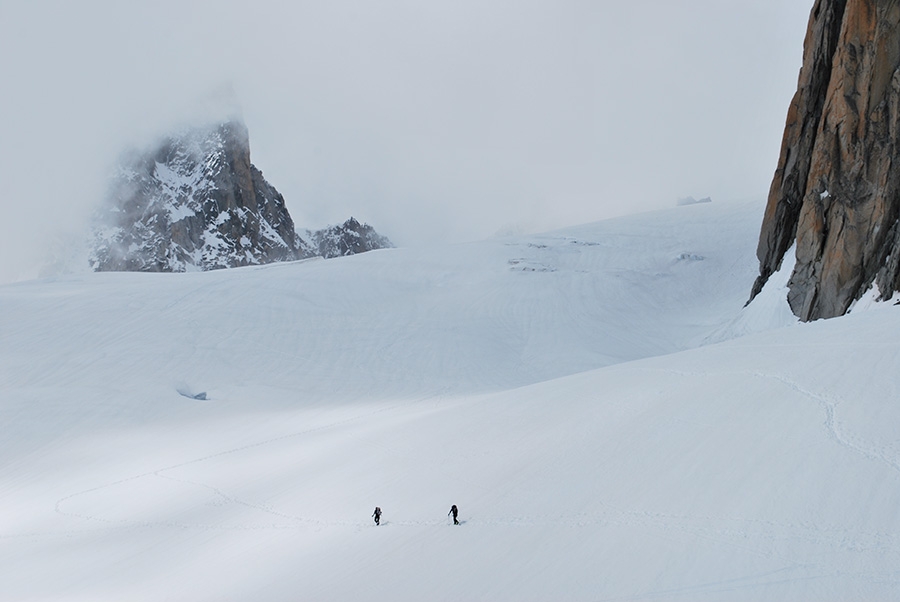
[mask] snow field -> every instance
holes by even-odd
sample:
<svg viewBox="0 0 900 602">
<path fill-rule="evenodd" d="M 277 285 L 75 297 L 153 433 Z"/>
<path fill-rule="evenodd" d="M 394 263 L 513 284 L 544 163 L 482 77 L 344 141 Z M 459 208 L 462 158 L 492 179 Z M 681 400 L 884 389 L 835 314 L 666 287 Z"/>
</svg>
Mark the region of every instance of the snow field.
<svg viewBox="0 0 900 602">
<path fill-rule="evenodd" d="M 782 328 L 695 349 L 699 344 L 792 321 L 744 304 L 753 274 L 756 206 L 700 205 L 536 236 L 421 250 L 389 250 L 343 259 L 184 275 L 105 274 L 0 287 L 0 418 L 6 426 L 0 447 L 0 566 L 5 568 L 0 600 L 900 600 L 900 448 L 896 375 L 900 346 L 884 336 L 900 325 L 900 314 L 889 306 L 828 322 Z M 463 524 L 454 528 L 446 514 L 455 502 Z M 376 504 L 385 511 L 381 528 L 369 518 Z M 208 402 L 185 397 L 206 391 Z"/>
</svg>

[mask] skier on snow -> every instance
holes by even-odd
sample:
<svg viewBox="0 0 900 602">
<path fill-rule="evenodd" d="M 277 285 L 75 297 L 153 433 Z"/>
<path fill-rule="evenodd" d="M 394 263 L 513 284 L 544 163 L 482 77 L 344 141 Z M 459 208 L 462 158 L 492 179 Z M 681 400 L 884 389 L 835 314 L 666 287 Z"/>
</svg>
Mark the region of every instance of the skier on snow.
<svg viewBox="0 0 900 602">
<path fill-rule="evenodd" d="M 382 512 L 380 508 L 376 506 L 373 514 L 374 520 L 376 525 L 380 525 L 380 519 Z"/>
<path fill-rule="evenodd" d="M 458 509 L 456 505 L 454 505 L 456 504 L 452 505 L 449 514 L 448 512 L 448 516 L 452 514 L 453 518 L 453 523 L 454 525 L 458 525 L 460 524 L 457 518 L 458 516 Z"/>
</svg>

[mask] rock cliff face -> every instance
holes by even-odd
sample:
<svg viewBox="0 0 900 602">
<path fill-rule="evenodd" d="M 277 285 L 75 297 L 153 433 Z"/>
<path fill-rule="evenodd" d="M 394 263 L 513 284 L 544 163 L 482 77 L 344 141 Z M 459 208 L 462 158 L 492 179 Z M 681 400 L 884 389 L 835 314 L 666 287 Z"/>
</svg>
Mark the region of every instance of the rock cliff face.
<svg viewBox="0 0 900 602">
<path fill-rule="evenodd" d="M 786 252 L 796 241 L 796 266 L 790 281 L 788 301 L 794 313 L 804 321 L 841 315 L 874 283 L 882 298 L 889 298 L 900 286 L 900 68 L 900 0 L 816 0 L 810 19 L 798 89 L 789 109 L 780 159 L 770 191 L 757 253 L 760 263 L 760 275 L 753 287 L 751 299 L 760 291 L 770 275 L 778 269 Z"/>
<path fill-rule="evenodd" d="M 168 138 L 150 152 L 134 152 L 124 158 L 114 178 L 108 202 L 97 216 L 91 265 L 96 271 L 174 271 L 207 270 L 324 256 L 346 255 L 391 246 L 390 241 L 352 219 L 343 225 L 316 232 L 297 233 L 282 196 L 251 162 L 247 129 L 241 122 L 231 121 L 211 127 L 190 129 Z M 325 239 L 332 241 L 327 254 L 320 250 Z M 369 232 L 362 243 L 360 232 Z"/>
</svg>

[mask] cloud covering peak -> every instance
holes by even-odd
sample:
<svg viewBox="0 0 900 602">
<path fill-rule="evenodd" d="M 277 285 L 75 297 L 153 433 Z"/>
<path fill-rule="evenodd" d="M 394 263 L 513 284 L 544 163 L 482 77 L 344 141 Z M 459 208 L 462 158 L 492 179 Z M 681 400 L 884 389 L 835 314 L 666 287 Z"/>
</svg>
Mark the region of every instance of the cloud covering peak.
<svg viewBox="0 0 900 602">
<path fill-rule="evenodd" d="M 764 195 L 775 164 L 786 105 L 795 86 L 808 0 L 772 0 L 739 4 L 694 0 L 685 4 L 510 0 L 411 3 L 399 0 L 284 3 L 264 0 L 251 6 L 236 1 L 127 3 L 88 0 L 76 4 L 7 2 L 0 5 L 0 69 L 6 85 L 0 103 L 0 177 L 4 190 L 0 202 L 8 218 L 0 237 L 0 282 L 32 276 L 61 231 L 82 232 L 84 217 L 104 195 L 109 168 L 123 148 L 142 144 L 199 114 L 236 110 L 236 97 L 253 136 L 253 154 L 282 192 L 296 222 L 318 227 L 353 215 L 384 228 L 398 245 L 425 245 L 435 235 L 421 224 L 439 222 L 444 240 L 480 239 L 502 229 L 532 231 L 670 205 L 688 194 L 723 199 Z"/>
</svg>

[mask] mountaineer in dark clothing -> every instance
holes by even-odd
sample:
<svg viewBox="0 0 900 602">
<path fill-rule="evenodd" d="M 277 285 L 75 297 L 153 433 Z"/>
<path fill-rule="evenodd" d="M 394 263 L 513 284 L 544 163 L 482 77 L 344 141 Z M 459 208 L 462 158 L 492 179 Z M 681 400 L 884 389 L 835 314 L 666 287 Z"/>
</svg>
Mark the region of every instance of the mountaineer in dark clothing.
<svg viewBox="0 0 900 602">
<path fill-rule="evenodd" d="M 374 520 L 376 525 L 380 525 L 380 519 L 382 512 L 380 508 L 381 507 L 375 507 L 375 509 L 373 513 Z"/>
<path fill-rule="evenodd" d="M 449 514 L 448 512 L 448 516 L 452 514 L 453 519 L 453 523 L 454 525 L 458 525 L 460 524 L 457 517 L 458 517 L 458 509 L 456 505 L 454 505 L 456 504 L 452 505 Z"/>
</svg>

